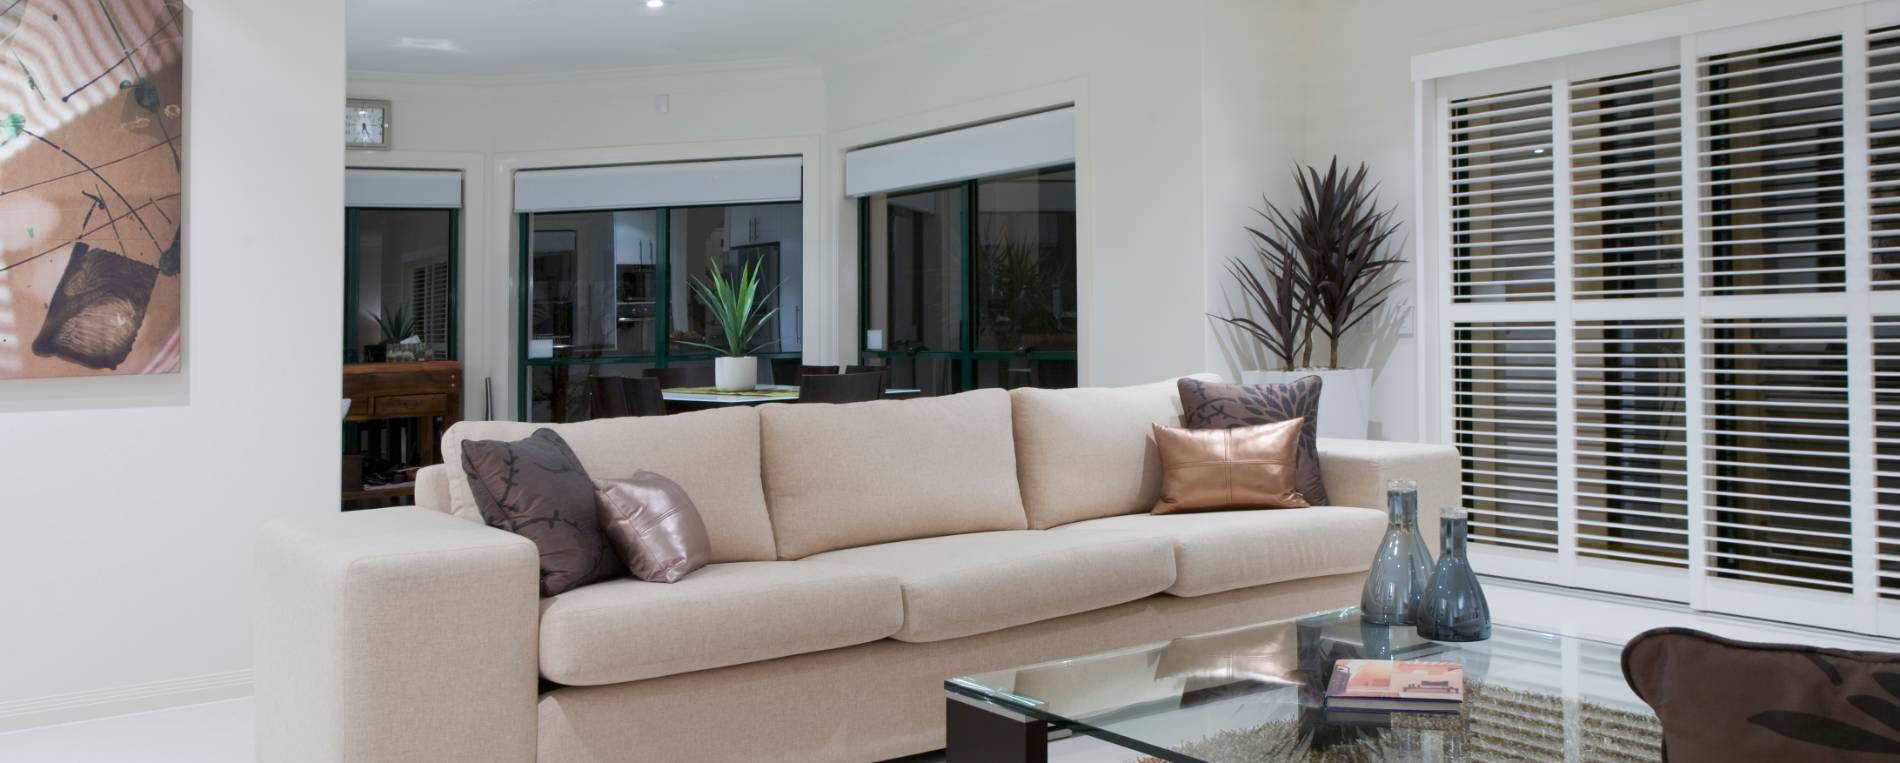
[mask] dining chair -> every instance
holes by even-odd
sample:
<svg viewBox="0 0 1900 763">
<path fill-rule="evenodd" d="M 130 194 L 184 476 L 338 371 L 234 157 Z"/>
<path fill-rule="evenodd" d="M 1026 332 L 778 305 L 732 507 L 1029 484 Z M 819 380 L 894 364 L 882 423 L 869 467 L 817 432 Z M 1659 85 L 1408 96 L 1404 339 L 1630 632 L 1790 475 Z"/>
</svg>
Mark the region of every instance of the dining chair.
<svg viewBox="0 0 1900 763">
<path fill-rule="evenodd" d="M 800 368 L 800 376 L 827 375 L 834 375 L 840 373 L 840 367 L 836 365 L 817 366 L 811 365 L 802 365 Z"/>
<path fill-rule="evenodd" d="M 715 385 L 715 377 L 713 365 L 700 365 L 672 366 L 664 368 L 650 368 L 643 371 L 644 376 L 658 379 L 662 388 L 667 389 L 687 387 L 706 387 Z"/>
<path fill-rule="evenodd" d="M 597 376 L 592 379 L 593 392 L 592 407 L 593 418 L 612 418 L 628 416 L 657 416 L 666 414 L 661 382 L 656 378 L 611 377 Z"/>
<path fill-rule="evenodd" d="M 870 401 L 881 398 L 884 385 L 883 373 L 847 373 L 843 374 L 823 374 L 801 378 L 798 403 L 846 403 Z"/>
</svg>

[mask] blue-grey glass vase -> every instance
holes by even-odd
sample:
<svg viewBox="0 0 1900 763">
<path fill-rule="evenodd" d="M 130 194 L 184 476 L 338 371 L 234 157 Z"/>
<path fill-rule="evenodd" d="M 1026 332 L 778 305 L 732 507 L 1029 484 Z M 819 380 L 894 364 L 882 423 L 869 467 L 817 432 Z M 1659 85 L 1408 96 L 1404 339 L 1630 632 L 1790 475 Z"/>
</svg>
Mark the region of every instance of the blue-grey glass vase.
<svg viewBox="0 0 1900 763">
<path fill-rule="evenodd" d="M 1415 625 L 1422 597 L 1432 574 L 1432 558 L 1417 525 L 1417 484 L 1407 479 L 1388 483 L 1388 527 L 1377 551 L 1363 589 L 1360 606 L 1362 622 L 1378 625 Z"/>
<path fill-rule="evenodd" d="M 1422 637 L 1436 641 L 1463 642 L 1487 640 L 1490 635 L 1490 621 L 1488 605 L 1477 577 L 1466 558 L 1467 514 L 1461 510 L 1446 510 L 1441 518 L 1441 553 L 1423 598 L 1417 624 L 1417 632 Z"/>
</svg>

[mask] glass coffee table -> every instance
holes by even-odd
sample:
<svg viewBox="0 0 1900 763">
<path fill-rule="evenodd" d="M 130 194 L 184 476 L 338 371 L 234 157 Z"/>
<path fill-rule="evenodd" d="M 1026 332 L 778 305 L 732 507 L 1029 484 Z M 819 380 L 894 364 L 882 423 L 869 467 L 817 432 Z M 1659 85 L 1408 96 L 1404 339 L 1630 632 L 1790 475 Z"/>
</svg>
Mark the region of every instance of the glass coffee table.
<svg viewBox="0 0 1900 763">
<path fill-rule="evenodd" d="M 1129 757 L 1192 763 L 1275 761 L 1659 761 L 1660 727 L 1648 707 L 1629 690 L 1620 671 L 1620 645 L 1499 626 L 1488 641 L 1456 644 L 1419 638 L 1412 628 L 1364 625 L 1353 608 L 1178 639 L 1163 643 L 947 680 L 948 761 L 1045 761 L 1050 732 L 1090 735 L 1133 751 Z M 1327 715 L 1324 691 L 1334 660 L 1357 658 L 1455 661 L 1465 665 L 1466 698 L 1458 714 Z"/>
</svg>

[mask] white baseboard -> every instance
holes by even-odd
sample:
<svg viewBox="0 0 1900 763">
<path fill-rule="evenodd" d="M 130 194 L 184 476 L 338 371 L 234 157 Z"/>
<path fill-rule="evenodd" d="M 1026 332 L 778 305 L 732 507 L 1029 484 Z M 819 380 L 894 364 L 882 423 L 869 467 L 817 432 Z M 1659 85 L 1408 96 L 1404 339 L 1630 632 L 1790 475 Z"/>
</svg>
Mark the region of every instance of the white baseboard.
<svg viewBox="0 0 1900 763">
<path fill-rule="evenodd" d="M 81 692 L 0 703 L 0 733 L 25 729 L 170 708 L 249 696 L 253 693 L 253 672 L 245 670 L 188 677 Z"/>
</svg>

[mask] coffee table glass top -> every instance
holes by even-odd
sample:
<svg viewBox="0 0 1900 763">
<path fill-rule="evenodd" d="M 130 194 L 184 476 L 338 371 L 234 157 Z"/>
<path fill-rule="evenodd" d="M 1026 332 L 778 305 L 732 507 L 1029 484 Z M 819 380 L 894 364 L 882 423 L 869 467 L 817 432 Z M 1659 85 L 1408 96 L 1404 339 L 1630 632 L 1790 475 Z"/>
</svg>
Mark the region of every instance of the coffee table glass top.
<svg viewBox="0 0 1900 763">
<path fill-rule="evenodd" d="M 1174 640 L 1166 643 L 951 679 L 945 683 L 949 693 L 1096 737 L 1165 761 L 1220 763 L 1247 761 L 1400 761 L 1407 760 L 1658 761 L 1660 728 L 1648 707 L 1628 689 L 1621 674 L 1619 645 L 1499 626 L 1488 641 L 1453 645 L 1421 639 L 1411 627 L 1363 625 L 1353 608 Z M 1466 698 L 1458 714 L 1327 715 L 1324 692 L 1335 659 L 1449 660 L 1465 665 Z"/>
</svg>

